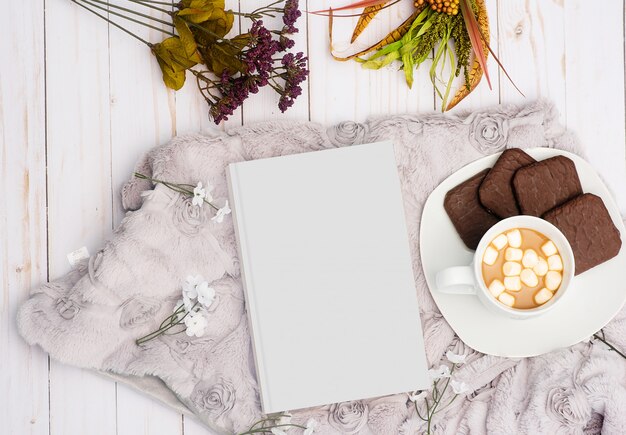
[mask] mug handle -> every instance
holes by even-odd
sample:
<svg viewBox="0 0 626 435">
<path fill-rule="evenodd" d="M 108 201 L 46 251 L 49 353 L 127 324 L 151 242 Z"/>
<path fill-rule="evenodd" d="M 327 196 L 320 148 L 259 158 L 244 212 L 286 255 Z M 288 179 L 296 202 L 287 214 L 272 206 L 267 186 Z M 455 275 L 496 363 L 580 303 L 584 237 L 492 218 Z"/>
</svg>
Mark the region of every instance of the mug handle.
<svg viewBox="0 0 626 435">
<path fill-rule="evenodd" d="M 458 266 L 445 269 L 437 273 L 436 278 L 437 291 L 448 294 L 461 294 L 472 295 L 477 293 L 477 285 L 472 266 Z"/>
</svg>

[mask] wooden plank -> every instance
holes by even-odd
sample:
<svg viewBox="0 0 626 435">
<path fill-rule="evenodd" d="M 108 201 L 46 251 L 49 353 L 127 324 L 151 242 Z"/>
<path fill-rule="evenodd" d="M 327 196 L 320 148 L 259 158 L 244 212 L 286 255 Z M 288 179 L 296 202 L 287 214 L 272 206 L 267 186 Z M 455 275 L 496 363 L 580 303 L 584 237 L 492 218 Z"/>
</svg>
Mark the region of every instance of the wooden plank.
<svg viewBox="0 0 626 435">
<path fill-rule="evenodd" d="M 565 4 L 565 19 L 567 43 L 564 67 L 566 74 L 567 100 L 567 126 L 576 132 L 581 142 L 586 148 L 589 160 L 598 170 L 616 197 L 622 213 L 626 213 L 626 171 L 624 89 L 624 3 L 616 1 L 603 3 L 602 7 L 579 0 L 568 0 Z"/>
<path fill-rule="evenodd" d="M 117 389 L 117 421 L 118 431 L 116 435 L 158 434 L 179 435 L 183 435 L 183 425 L 182 416 L 175 411 L 163 404 L 146 396 L 130 387 L 119 383 Z"/>
<path fill-rule="evenodd" d="M 108 29 L 105 23 L 67 1 L 55 1 L 46 3 L 47 127 L 48 161 L 48 205 L 49 275 L 52 280 L 69 271 L 66 254 L 85 244 L 93 253 L 102 245 L 102 241 L 111 234 L 111 200 Z M 91 373 L 51 361 L 50 369 L 50 434 L 114 434 L 116 430 L 115 407 L 115 384 Z"/>
<path fill-rule="evenodd" d="M 118 29 L 110 27 L 110 94 L 111 130 L 111 162 L 114 212 L 113 227 L 118 225 L 125 213 L 121 205 L 121 188 L 132 173 L 135 164 L 142 155 L 153 147 L 165 144 L 176 132 L 176 107 L 175 92 L 166 88 L 162 80 L 162 74 L 155 57 L 151 53 L 149 47 Z M 165 34 L 139 25 L 117 19 L 129 30 L 151 43 L 157 43 L 167 37 Z M 150 13 L 150 9 L 130 5 L 125 2 L 125 6 L 143 13 Z M 152 15 L 163 19 L 161 13 L 153 11 Z"/>
<path fill-rule="evenodd" d="M 208 428 L 196 418 L 191 416 L 184 416 L 183 421 L 184 435 L 219 435 L 213 431 Z"/>
<path fill-rule="evenodd" d="M 522 0 L 509 0 L 498 2 L 498 20 L 500 47 L 500 59 L 526 97 L 520 95 L 502 73 L 500 81 L 501 103 L 527 103 L 540 98 L 547 98 L 555 103 L 560 112 L 560 121 L 565 122 L 566 101 L 565 94 L 565 72 L 563 64 L 565 53 L 565 35 L 563 2 L 529 2 Z"/>
<path fill-rule="evenodd" d="M 0 280 L 2 284 L 0 303 L 0 414 L 1 432 L 8 434 L 43 434 L 48 432 L 48 357 L 40 348 L 28 346 L 18 334 L 15 319 L 16 310 L 28 296 L 31 288 L 45 282 L 47 273 L 46 230 L 45 98 L 44 63 L 44 6 L 43 1 L 23 3 L 7 3 L 0 18 L 0 26 L 3 30 L 3 36 L 0 40 L 0 159 L 0 194 L 2 201 L 0 208 Z"/>
<path fill-rule="evenodd" d="M 151 53 L 149 47 L 118 29 L 110 27 L 110 55 L 111 166 L 113 214 L 113 228 L 118 226 L 125 214 L 121 204 L 121 187 L 129 178 L 138 159 L 152 148 L 166 143 L 176 132 L 177 117 L 175 92 L 166 88 L 162 80 L 162 75 L 155 57 Z M 182 416 L 154 400 L 127 386 L 118 384 L 116 391 L 116 435 L 131 435 L 161 432 L 174 435 L 182 433 Z M 158 43 L 169 35 L 126 21 L 116 20 L 141 38 L 152 43 Z M 159 11 L 124 2 L 125 7 L 165 20 L 166 16 Z M 170 30 L 167 26 L 153 23 L 158 26 Z"/>
</svg>

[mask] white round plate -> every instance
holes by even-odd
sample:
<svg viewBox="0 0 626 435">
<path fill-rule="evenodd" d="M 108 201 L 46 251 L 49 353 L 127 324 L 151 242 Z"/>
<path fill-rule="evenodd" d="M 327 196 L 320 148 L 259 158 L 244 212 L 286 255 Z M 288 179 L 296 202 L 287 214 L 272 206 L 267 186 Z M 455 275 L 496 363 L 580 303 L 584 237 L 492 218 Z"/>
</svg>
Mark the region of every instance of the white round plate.
<svg viewBox="0 0 626 435">
<path fill-rule="evenodd" d="M 476 161 L 455 172 L 437 187 L 428 198 L 423 211 L 420 232 L 421 260 L 426 280 L 431 293 L 439 309 L 452 328 L 466 344 L 482 353 L 507 357 L 526 357 L 539 355 L 560 348 L 569 346 L 588 338 L 606 325 L 621 309 L 626 299 L 625 275 L 626 271 L 626 250 L 623 245 L 618 256 L 574 278 L 558 306 L 538 317 L 521 320 L 512 319 L 490 311 L 473 295 L 451 295 L 438 292 L 434 281 L 437 272 L 451 266 L 470 265 L 474 252 L 465 247 L 443 208 L 444 197 L 449 190 L 482 170 L 493 166 L 499 153 Z M 524 150 L 538 161 L 558 155 L 567 156 L 575 162 L 584 193 L 593 193 L 602 198 L 613 220 L 621 235 L 622 241 L 626 240 L 626 232 L 618 209 L 609 191 L 590 164 L 574 154 L 544 147 Z"/>
</svg>

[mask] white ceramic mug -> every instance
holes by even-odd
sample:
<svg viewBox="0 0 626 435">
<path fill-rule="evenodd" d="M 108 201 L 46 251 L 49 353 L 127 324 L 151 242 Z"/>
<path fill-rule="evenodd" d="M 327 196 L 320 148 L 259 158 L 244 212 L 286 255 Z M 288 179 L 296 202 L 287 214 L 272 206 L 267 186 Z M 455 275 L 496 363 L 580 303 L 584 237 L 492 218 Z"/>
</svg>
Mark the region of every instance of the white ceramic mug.
<svg viewBox="0 0 626 435">
<path fill-rule="evenodd" d="M 569 242 L 560 230 L 545 220 L 531 216 L 522 215 L 508 218 L 497 223 L 483 236 L 477 248 L 471 266 L 458 266 L 445 269 L 439 272 L 436 277 L 437 291 L 450 294 L 476 295 L 488 309 L 518 319 L 525 319 L 542 314 L 554 307 L 563 298 L 571 284 L 574 275 L 575 267 L 574 256 Z M 482 260 L 485 249 L 497 235 L 516 228 L 528 228 L 541 233 L 554 242 L 563 260 L 563 278 L 560 286 L 554 297 L 544 304 L 538 307 L 530 309 L 516 309 L 505 305 L 492 296 L 488 289 L 482 276 Z"/>
</svg>

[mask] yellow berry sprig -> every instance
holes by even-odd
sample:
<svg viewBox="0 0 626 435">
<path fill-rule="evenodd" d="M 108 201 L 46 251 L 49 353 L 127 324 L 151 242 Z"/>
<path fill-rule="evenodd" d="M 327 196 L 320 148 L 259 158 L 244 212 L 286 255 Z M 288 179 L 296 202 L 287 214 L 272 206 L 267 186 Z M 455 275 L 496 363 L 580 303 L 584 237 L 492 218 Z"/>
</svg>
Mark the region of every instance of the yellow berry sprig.
<svg viewBox="0 0 626 435">
<path fill-rule="evenodd" d="M 414 5 L 417 6 L 422 6 L 426 1 L 430 5 L 431 9 L 439 13 L 443 12 L 449 15 L 457 15 L 459 10 L 459 0 L 415 0 Z"/>
</svg>

